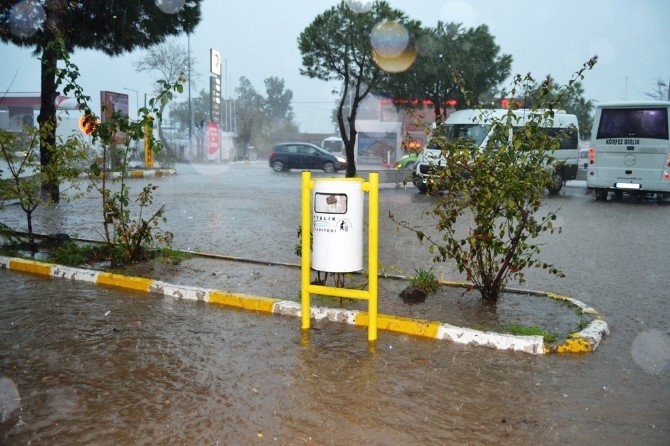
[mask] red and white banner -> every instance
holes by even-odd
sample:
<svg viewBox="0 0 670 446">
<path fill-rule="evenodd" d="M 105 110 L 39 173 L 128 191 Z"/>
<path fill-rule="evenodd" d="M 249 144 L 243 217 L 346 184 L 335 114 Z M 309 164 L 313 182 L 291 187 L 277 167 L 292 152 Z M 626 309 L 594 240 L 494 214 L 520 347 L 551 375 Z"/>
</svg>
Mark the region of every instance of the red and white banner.
<svg viewBox="0 0 670 446">
<path fill-rule="evenodd" d="M 220 131 L 219 127 L 217 123 L 209 122 L 207 125 L 208 156 L 208 160 L 219 160 L 220 138 Z"/>
</svg>

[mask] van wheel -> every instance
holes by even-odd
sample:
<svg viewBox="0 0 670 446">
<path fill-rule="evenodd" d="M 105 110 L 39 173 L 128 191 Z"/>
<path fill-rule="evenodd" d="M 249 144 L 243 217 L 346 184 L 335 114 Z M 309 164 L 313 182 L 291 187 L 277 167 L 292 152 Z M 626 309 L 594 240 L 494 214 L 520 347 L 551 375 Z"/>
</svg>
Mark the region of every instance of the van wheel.
<svg viewBox="0 0 670 446">
<path fill-rule="evenodd" d="M 323 166 L 323 171 L 327 173 L 332 173 L 335 171 L 334 164 L 330 162 L 326 162 Z"/>
<path fill-rule="evenodd" d="M 559 193 L 562 188 L 564 180 L 562 174 L 558 172 L 554 172 L 551 177 L 551 183 L 548 187 L 548 190 L 550 195 L 556 195 Z"/>
<path fill-rule="evenodd" d="M 279 161 L 274 161 L 272 165 L 273 170 L 276 172 L 282 172 L 285 168 L 285 166 L 283 162 Z"/>
<path fill-rule="evenodd" d="M 423 181 L 418 181 L 416 185 L 416 186 L 418 190 L 421 194 L 426 194 L 428 190 L 427 184 Z"/>
<path fill-rule="evenodd" d="M 596 201 L 605 201 L 607 200 L 608 192 L 606 189 L 595 189 L 594 194 Z"/>
</svg>

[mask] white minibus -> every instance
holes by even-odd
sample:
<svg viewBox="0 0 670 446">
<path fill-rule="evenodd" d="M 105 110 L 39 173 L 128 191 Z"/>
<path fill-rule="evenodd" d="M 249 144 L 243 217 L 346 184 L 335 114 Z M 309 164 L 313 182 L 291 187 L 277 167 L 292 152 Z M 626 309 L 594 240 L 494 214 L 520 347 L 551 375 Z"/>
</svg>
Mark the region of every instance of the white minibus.
<svg viewBox="0 0 670 446">
<path fill-rule="evenodd" d="M 670 194 L 670 153 L 669 128 L 670 102 L 654 101 L 625 102 L 601 104 L 596 107 L 592 132 L 586 178 L 587 188 L 593 191 L 597 200 L 606 200 L 610 190 L 619 198 L 623 193 L 654 194 L 661 199 Z"/>
<path fill-rule="evenodd" d="M 550 136 L 560 136 L 560 147 L 553 153 L 556 160 L 554 181 L 549 188 L 551 195 L 559 192 L 565 181 L 576 179 L 578 164 L 577 160 L 579 138 L 577 117 L 573 114 L 568 114 L 563 111 L 555 111 L 554 118 L 547 121 L 546 130 Z M 490 120 L 503 120 L 509 110 L 503 109 L 467 109 L 457 111 L 451 114 L 442 125 L 446 128 L 444 133 L 449 140 L 465 137 L 471 139 L 475 145 L 482 148 L 486 145 L 491 129 Z M 421 193 L 426 193 L 428 189 L 427 182 L 431 174 L 431 170 L 440 165 L 441 152 L 440 148 L 433 145 L 429 139 L 426 146 L 419 155 L 413 175 L 413 182 Z M 514 124 L 515 128 L 524 126 L 533 113 L 539 113 L 528 109 L 520 109 L 512 111 L 518 119 Z"/>
</svg>

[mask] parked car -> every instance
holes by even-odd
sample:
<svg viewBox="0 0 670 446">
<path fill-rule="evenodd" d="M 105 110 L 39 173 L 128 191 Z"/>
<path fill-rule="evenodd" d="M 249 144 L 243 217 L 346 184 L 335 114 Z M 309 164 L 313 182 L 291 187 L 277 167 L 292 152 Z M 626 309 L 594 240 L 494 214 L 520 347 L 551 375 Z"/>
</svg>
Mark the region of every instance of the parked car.
<svg viewBox="0 0 670 446">
<path fill-rule="evenodd" d="M 346 159 L 340 156 L 336 156 L 321 148 L 315 145 L 307 143 L 282 143 L 275 146 L 269 154 L 269 164 L 271 168 L 277 172 L 293 169 L 321 169 L 328 173 L 335 172 L 342 169 L 346 169 L 347 165 Z"/>
</svg>

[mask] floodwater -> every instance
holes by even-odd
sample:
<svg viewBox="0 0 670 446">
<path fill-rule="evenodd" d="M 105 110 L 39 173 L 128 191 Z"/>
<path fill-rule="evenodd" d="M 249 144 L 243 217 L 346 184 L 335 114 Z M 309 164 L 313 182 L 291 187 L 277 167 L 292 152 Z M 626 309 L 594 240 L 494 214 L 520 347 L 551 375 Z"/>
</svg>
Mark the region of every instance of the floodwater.
<svg viewBox="0 0 670 446">
<path fill-rule="evenodd" d="M 0 271 L 0 280 L 5 291 L 0 297 L 0 444 L 276 444 L 297 445 L 518 444 L 668 444 L 668 374 L 631 368 L 625 357 L 593 355 L 541 357 L 462 346 L 382 332 L 373 350 L 367 346 L 366 330 L 334 323 L 319 323 L 305 338 L 296 319 L 238 311 L 228 308 L 103 288 L 85 284 Z M 602 375 L 610 368 L 620 368 L 616 381 Z"/>
<path fill-rule="evenodd" d="M 305 444 L 549 444 L 670 445 L 670 302 L 668 295 L 670 202 L 628 199 L 596 203 L 583 187 L 566 187 L 558 197 L 547 197 L 547 208 L 559 209 L 557 225 L 563 227 L 563 234 L 544 237 L 541 257 L 557 265 L 567 276 L 559 279 L 540 271 L 529 271 L 524 288 L 552 291 L 576 297 L 599 311 L 612 330 L 595 353 L 589 355 L 537 357 L 448 344 L 381 332 L 375 354 L 367 351 L 366 330 L 335 324 L 316 324 L 308 346 L 302 345 L 298 321 L 139 295 L 129 294 L 61 281 L 56 282 L 0 271 L 0 372 L 0 444 L 138 443 Z M 131 181 L 135 190 L 148 182 L 159 184 L 155 204 L 168 203 L 168 229 L 174 230 L 176 247 L 266 260 L 299 261 L 293 252 L 300 215 L 300 172 L 276 174 L 264 163 L 228 166 L 180 166 L 177 177 Z M 399 231 L 386 216 L 389 210 L 402 219 L 428 227 L 427 220 L 418 218 L 435 200 L 410 189 L 385 189 L 380 192 L 380 260 L 384 268 L 398 267 L 404 274 L 434 266 L 436 274 L 444 279 L 461 280 L 452 262 L 432 264 L 426 250 L 411 233 Z M 38 232 L 76 232 L 82 237 L 100 238 L 99 200 L 93 195 L 86 199 L 38 210 L 35 221 Z M 216 279 L 238 292 L 268 277 L 203 268 L 196 275 L 200 286 L 213 287 Z M 19 230 L 24 225 L 18 206 L 8 206 L 1 219 Z"/>
</svg>

